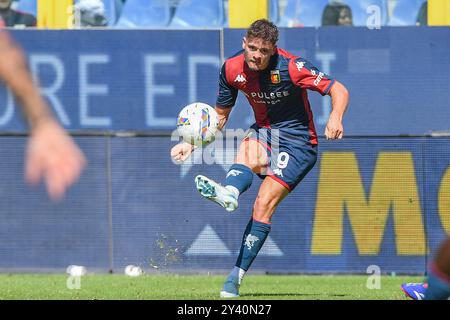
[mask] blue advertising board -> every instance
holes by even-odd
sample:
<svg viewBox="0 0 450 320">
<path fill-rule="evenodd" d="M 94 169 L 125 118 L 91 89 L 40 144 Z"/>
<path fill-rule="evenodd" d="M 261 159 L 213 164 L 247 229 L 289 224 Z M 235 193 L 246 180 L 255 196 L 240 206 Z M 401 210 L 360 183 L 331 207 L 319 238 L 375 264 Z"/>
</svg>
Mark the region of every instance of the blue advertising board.
<svg viewBox="0 0 450 320">
<path fill-rule="evenodd" d="M 88 130 L 131 131 L 174 130 L 176 116 L 183 106 L 196 101 L 214 105 L 218 88 L 218 75 L 223 59 L 240 50 L 244 29 L 224 29 L 222 34 L 220 30 L 95 30 L 57 31 L 15 30 L 11 33 L 26 50 L 31 71 L 39 81 L 42 93 L 51 104 L 56 115 L 66 128 L 72 131 Z M 450 28 L 405 28 L 385 27 L 379 30 L 372 30 L 362 27 L 348 28 L 329 27 L 325 28 L 280 28 L 279 46 L 310 61 L 320 69 L 344 83 L 350 91 L 350 105 L 344 121 L 346 135 L 419 135 L 449 130 L 450 66 L 447 62 L 450 54 Z M 25 131 L 26 127 L 14 106 L 15 102 L 6 88 L 0 87 L 0 131 Z M 322 134 L 331 108 L 330 97 L 311 92 L 310 97 L 318 133 Z M 228 126 L 230 128 L 247 128 L 253 121 L 253 114 L 244 96 L 240 94 Z"/>
<path fill-rule="evenodd" d="M 88 129 L 116 131 L 127 130 L 138 131 L 154 129 L 173 129 L 176 124 L 176 115 L 182 107 L 190 101 L 214 101 L 217 91 L 215 85 L 220 64 L 220 34 L 216 31 L 148 31 L 118 30 L 102 31 L 98 30 L 62 31 L 51 31 L 26 30 L 12 32 L 14 36 L 27 52 L 30 68 L 40 84 L 42 93 L 51 104 L 57 117 L 68 130 L 84 130 Z M 12 98 L 3 88 L 0 95 L 0 131 L 19 131 L 24 129 L 22 120 L 14 110 Z"/>
<path fill-rule="evenodd" d="M 450 157 L 431 157 L 426 148 L 431 140 L 436 149 L 448 151 L 448 139 L 433 140 L 424 138 L 396 139 L 388 138 L 350 139 L 336 142 L 321 141 L 319 162 L 302 183 L 279 206 L 272 221 L 272 231 L 254 265 L 253 269 L 274 272 L 365 273 L 369 265 L 377 265 L 384 273 L 425 273 L 428 257 L 445 237 L 449 224 L 449 209 L 444 199 L 438 200 L 437 194 L 448 194 L 449 173 Z M 114 230 L 114 265 L 118 267 L 134 262 L 146 267 L 190 270 L 194 269 L 223 270 L 233 266 L 241 244 L 242 234 L 251 215 L 260 182 L 255 175 L 252 188 L 241 196 L 238 210 L 230 214 L 215 204 L 202 198 L 196 190 L 192 179 L 199 173 L 222 182 L 233 156 L 224 157 L 222 151 L 216 149 L 212 159 L 209 150 L 193 156 L 190 162 L 182 165 L 173 164 L 168 156 L 172 143 L 166 144 L 164 138 L 145 139 L 132 138 L 128 140 L 116 140 L 112 147 L 113 169 L 113 204 L 115 221 Z M 147 156 L 142 157 L 143 150 L 148 150 Z M 433 170 L 422 170 L 431 165 Z"/>
<path fill-rule="evenodd" d="M 255 176 L 251 188 L 240 197 L 238 210 L 230 214 L 216 204 L 200 197 L 192 181 L 198 173 L 222 182 L 232 161 L 236 149 L 228 146 L 223 151 L 217 141 L 214 149 L 197 150 L 189 161 L 181 165 L 172 162 L 168 153 L 175 142 L 167 137 L 94 137 L 75 138 L 87 155 L 89 166 L 61 203 L 52 203 L 45 194 L 44 186 L 31 188 L 23 182 L 23 165 L 24 137 L 1 137 L 2 150 L 0 216 L 0 270 L 64 270 L 69 264 L 84 265 L 92 272 L 121 272 L 127 264 L 139 265 L 148 272 L 157 271 L 195 272 L 199 270 L 221 272 L 233 266 L 239 250 L 244 229 L 251 216 L 254 201 L 261 181 Z M 423 274 L 430 258 L 450 231 L 450 140 L 446 138 L 347 138 L 341 141 L 320 141 L 320 153 L 318 163 L 293 192 L 280 204 L 272 220 L 272 230 L 251 270 L 264 272 L 341 273 L 365 273 L 368 267 L 375 265 L 384 273 Z"/>
<path fill-rule="evenodd" d="M 0 269 L 15 272 L 25 271 L 30 272 L 56 270 L 64 271 L 68 265 L 89 265 L 91 270 L 98 270 L 107 271 L 110 264 L 109 259 L 108 192 L 108 182 L 105 168 L 106 160 L 106 144 L 104 138 L 92 137 L 84 138 L 80 137 L 75 140 L 84 151 L 89 162 L 88 166 L 79 182 L 69 190 L 64 200 L 57 203 L 49 201 L 44 184 L 34 187 L 26 185 L 24 180 L 24 163 L 25 137 L 0 137 L 2 164 L 0 168 L 2 180 L 0 184 Z"/>
</svg>

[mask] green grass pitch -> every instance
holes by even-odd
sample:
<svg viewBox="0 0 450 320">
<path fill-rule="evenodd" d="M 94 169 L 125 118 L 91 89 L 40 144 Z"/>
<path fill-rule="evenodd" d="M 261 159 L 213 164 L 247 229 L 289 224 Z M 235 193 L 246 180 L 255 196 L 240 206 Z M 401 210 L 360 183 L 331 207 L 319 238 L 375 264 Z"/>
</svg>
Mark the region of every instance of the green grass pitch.
<svg viewBox="0 0 450 320">
<path fill-rule="evenodd" d="M 186 299 L 197 300 L 212 300 L 219 299 L 219 292 L 226 275 L 145 275 L 133 278 L 122 275 L 86 275 L 80 278 L 79 289 L 69 289 L 67 285 L 69 275 L 41 274 L 0 274 L 0 299 L 17 300 L 27 299 L 38 300 L 71 300 L 75 299 L 88 300 L 96 299 L 101 300 L 182 300 Z M 404 282 L 421 282 L 424 278 L 420 276 L 382 276 L 380 280 L 381 289 L 367 289 L 368 275 L 254 275 L 248 274 L 245 279 L 240 291 L 241 297 L 236 299 L 255 300 L 289 300 L 293 299 L 298 300 L 407 300 L 399 286 Z M 77 286 L 73 280 L 68 282 L 72 288 Z"/>
</svg>

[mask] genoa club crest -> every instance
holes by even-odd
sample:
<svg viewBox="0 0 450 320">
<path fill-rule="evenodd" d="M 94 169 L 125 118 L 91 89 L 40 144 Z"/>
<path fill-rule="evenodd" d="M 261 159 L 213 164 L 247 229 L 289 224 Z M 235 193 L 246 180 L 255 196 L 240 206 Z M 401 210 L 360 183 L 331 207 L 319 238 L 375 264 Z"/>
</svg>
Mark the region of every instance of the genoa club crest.
<svg viewBox="0 0 450 320">
<path fill-rule="evenodd" d="M 271 77 L 271 83 L 276 84 L 280 83 L 281 82 L 280 71 L 278 70 L 271 70 L 271 74 L 270 79 Z"/>
</svg>

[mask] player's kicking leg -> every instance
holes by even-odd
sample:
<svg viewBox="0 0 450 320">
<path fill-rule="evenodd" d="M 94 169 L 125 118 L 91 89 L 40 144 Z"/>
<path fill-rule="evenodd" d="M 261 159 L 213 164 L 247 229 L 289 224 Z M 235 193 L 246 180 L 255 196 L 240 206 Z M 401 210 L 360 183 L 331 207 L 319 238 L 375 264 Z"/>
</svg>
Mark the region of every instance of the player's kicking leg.
<svg viewBox="0 0 450 320">
<path fill-rule="evenodd" d="M 220 293 L 220 297 L 225 298 L 239 297 L 239 288 L 246 272 L 250 267 L 264 243 L 271 229 L 271 218 L 277 206 L 283 198 L 289 194 L 289 190 L 276 181 L 269 177 L 266 177 L 261 185 L 258 195 L 253 208 L 253 213 L 244 233 L 239 255 L 234 268 L 229 275 Z"/>
<path fill-rule="evenodd" d="M 196 187 L 200 194 L 206 198 L 217 203 L 223 207 L 229 212 L 236 210 L 238 206 L 238 197 L 250 187 L 253 179 L 253 172 L 259 173 L 263 167 L 267 166 L 267 156 L 266 151 L 256 140 L 245 140 L 241 145 L 237 156 L 234 163 L 227 173 L 224 186 L 207 177 L 201 175 L 195 176 L 195 181 Z"/>
</svg>

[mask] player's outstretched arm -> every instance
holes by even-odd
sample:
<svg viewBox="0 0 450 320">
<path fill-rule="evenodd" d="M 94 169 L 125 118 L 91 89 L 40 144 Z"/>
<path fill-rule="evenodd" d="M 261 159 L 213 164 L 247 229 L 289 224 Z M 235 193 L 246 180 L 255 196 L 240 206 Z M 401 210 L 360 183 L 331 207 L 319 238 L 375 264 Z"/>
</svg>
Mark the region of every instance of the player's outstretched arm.
<svg viewBox="0 0 450 320">
<path fill-rule="evenodd" d="M 349 100 L 349 95 L 348 91 L 342 83 L 335 81 L 329 93 L 331 97 L 332 103 L 332 111 L 330 114 L 325 130 L 325 135 L 326 139 L 342 139 L 344 131 L 342 122 L 344 114 L 347 108 Z"/>
<path fill-rule="evenodd" d="M 180 142 L 171 149 L 171 155 L 172 159 L 178 163 L 181 163 L 187 160 L 192 153 L 195 148 L 194 146 L 186 142 Z M 218 117 L 218 130 L 222 130 L 225 125 L 227 121 L 232 108 L 227 108 L 215 107 Z"/>
<path fill-rule="evenodd" d="M 31 183 L 38 183 L 42 178 L 45 182 L 49 196 L 55 200 L 60 199 L 64 194 L 67 188 L 77 180 L 85 165 L 86 161 L 84 155 L 66 132 L 59 124 L 53 116 L 49 107 L 40 94 L 26 65 L 26 61 L 23 52 L 5 31 L 0 31 L 0 78 L 9 88 L 18 100 L 22 111 L 30 127 L 30 134 L 26 154 L 26 180 Z"/>
</svg>

